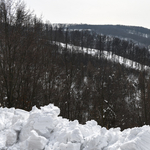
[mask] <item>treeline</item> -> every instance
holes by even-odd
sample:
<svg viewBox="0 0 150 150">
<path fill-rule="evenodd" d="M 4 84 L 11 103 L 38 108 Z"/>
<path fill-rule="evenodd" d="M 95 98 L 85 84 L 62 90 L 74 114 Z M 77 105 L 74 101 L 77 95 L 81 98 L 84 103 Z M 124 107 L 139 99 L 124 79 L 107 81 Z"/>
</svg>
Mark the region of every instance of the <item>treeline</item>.
<svg viewBox="0 0 150 150">
<path fill-rule="evenodd" d="M 96 120 L 99 124 L 108 128 L 120 126 L 123 130 L 128 127 L 140 126 L 144 124 L 149 124 L 150 116 L 150 103 L 149 98 L 150 88 L 149 84 L 148 71 L 145 70 L 141 71 L 135 70 L 131 68 L 126 68 L 120 64 L 109 61 L 103 58 L 102 53 L 103 50 L 112 51 L 112 55 L 119 53 L 124 56 L 128 54 L 132 55 L 136 47 L 133 43 L 127 41 L 123 41 L 119 39 L 96 34 L 88 31 L 70 31 L 61 26 L 54 26 L 51 24 L 45 24 L 33 14 L 27 10 L 22 2 L 18 3 L 10 0 L 0 1 L 0 83 L 0 103 L 2 107 L 13 107 L 27 110 L 31 110 L 32 106 L 36 105 L 38 107 L 51 103 L 53 103 L 60 107 L 62 116 L 71 120 L 78 119 L 80 123 L 84 123 L 88 120 L 92 119 Z M 90 48 L 95 48 L 99 50 L 99 53 L 94 57 L 86 53 L 79 51 L 78 47 L 70 47 L 69 43 L 81 47 L 81 49 L 87 48 L 87 53 Z M 138 55 L 145 65 L 147 59 L 143 56 L 147 53 L 146 48 L 141 58 L 143 50 L 137 47 L 141 53 L 136 55 L 132 56 L 134 61 Z M 121 43 L 126 43 L 126 50 L 124 45 L 120 48 Z M 65 46 L 60 46 L 58 42 L 63 42 Z M 123 51 L 129 51 L 126 53 Z"/>
</svg>

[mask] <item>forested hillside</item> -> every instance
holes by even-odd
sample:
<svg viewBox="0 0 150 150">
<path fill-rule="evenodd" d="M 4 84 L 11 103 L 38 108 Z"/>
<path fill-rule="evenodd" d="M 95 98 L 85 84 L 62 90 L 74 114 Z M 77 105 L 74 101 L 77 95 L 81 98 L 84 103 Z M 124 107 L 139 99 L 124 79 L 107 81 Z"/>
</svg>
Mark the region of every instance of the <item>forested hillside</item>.
<svg viewBox="0 0 150 150">
<path fill-rule="evenodd" d="M 72 30 L 77 30 L 75 29 L 79 30 L 86 29 L 91 30 L 95 32 L 100 34 L 109 35 L 122 38 L 124 39 L 133 40 L 138 44 L 142 46 L 143 45 L 149 46 L 150 44 L 150 29 L 149 29 L 142 27 L 132 26 L 116 25 L 96 25 L 80 24 L 67 24 L 68 28 Z"/>
<path fill-rule="evenodd" d="M 138 47 L 137 44 L 130 40 L 123 40 L 119 38 L 100 34 L 87 30 L 71 30 L 61 25 L 55 25 L 48 23 L 45 24 L 25 7 L 22 2 L 17 3 L 13 1 L 1 1 L 0 4 L 0 83 L 0 103 L 2 107 L 9 107 L 21 108 L 29 111 L 35 104 L 38 107 L 51 103 L 53 103 L 61 108 L 61 115 L 71 120 L 78 119 L 80 123 L 84 123 L 88 120 L 94 119 L 101 125 L 107 127 L 107 128 L 120 126 L 123 129 L 130 127 L 139 126 L 146 124 L 150 124 L 150 87 L 149 70 L 144 69 L 145 65 L 149 66 L 150 57 L 147 47 Z M 135 69 L 131 67 L 130 68 L 110 60 L 103 56 L 103 50 L 108 51 L 110 57 L 122 56 L 125 62 L 127 58 L 142 64 L 142 69 Z M 93 48 L 99 51 L 93 55 L 88 54 L 88 51 Z M 86 48 L 86 52 L 79 50 L 79 46 L 82 50 Z M 66 46 L 60 46 L 62 42 Z"/>
</svg>

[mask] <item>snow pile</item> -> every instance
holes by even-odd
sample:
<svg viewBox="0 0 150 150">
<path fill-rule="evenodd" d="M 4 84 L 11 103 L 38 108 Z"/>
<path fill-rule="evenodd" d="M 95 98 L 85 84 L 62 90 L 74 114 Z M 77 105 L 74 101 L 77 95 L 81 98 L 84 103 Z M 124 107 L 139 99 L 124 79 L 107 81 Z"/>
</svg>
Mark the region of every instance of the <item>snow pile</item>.
<svg viewBox="0 0 150 150">
<path fill-rule="evenodd" d="M 60 109 L 51 104 L 47 106 L 39 108 L 33 107 L 32 111 L 28 112 L 20 109 L 16 109 L 12 108 L 11 109 L 5 108 L 0 108 L 0 149 L 3 150 L 63 150 L 150 150 L 150 126 L 144 126 L 140 128 L 127 129 L 122 132 L 121 133 L 120 128 L 113 128 L 109 130 L 100 126 L 93 120 L 88 122 L 84 125 L 79 124 L 77 120 L 73 121 L 68 120 L 58 116 L 60 112 Z"/>
</svg>

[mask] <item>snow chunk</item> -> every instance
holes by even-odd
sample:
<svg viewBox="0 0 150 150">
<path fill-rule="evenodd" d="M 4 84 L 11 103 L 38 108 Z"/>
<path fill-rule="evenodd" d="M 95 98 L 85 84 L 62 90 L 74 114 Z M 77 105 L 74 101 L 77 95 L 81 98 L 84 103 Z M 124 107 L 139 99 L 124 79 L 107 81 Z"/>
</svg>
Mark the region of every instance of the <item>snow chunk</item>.
<svg viewBox="0 0 150 150">
<path fill-rule="evenodd" d="M 44 113 L 51 113 L 49 114 L 53 117 L 57 117 L 60 113 L 60 109 L 52 104 L 49 104 L 49 105 L 42 107 L 41 106 L 41 111 Z"/>
<path fill-rule="evenodd" d="M 70 141 L 73 142 L 81 142 L 83 140 L 83 136 L 81 132 L 78 128 L 76 128 L 72 131 Z"/>
<path fill-rule="evenodd" d="M 5 147 L 6 143 L 6 138 L 5 133 L 1 132 L 0 135 L 0 149 L 3 149 Z"/>
<path fill-rule="evenodd" d="M 73 143 L 69 142 L 66 144 L 62 143 L 59 145 L 60 149 L 61 150 L 80 150 L 80 145 L 82 144 L 77 143 Z"/>
<path fill-rule="evenodd" d="M 100 148 L 100 150 L 106 146 L 108 145 L 107 140 L 103 135 L 102 135 L 96 134 L 98 135 L 93 135 L 86 138 L 83 144 L 83 150 L 94 150 L 92 149 L 96 150 L 99 150 Z"/>
<path fill-rule="evenodd" d="M 43 150 L 45 146 L 48 141 L 47 139 L 43 137 L 38 135 L 36 132 L 37 131 L 32 130 L 31 133 L 30 137 L 27 139 L 28 150 Z"/>
<path fill-rule="evenodd" d="M 6 134 L 6 146 L 10 146 L 16 143 L 17 141 L 17 133 L 13 130 L 8 130 Z"/>
</svg>

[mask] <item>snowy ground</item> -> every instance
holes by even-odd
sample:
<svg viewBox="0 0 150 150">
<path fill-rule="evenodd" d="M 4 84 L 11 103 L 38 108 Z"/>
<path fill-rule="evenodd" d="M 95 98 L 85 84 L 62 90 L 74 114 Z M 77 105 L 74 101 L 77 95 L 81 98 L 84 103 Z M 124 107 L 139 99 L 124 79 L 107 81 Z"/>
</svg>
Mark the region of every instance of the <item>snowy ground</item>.
<svg viewBox="0 0 150 150">
<path fill-rule="evenodd" d="M 60 109 L 52 104 L 48 105 L 39 109 L 33 107 L 32 111 L 28 112 L 24 111 L 25 110 L 10 108 L 12 109 L 4 108 L 0 108 L 0 150 L 150 150 L 150 126 L 144 126 L 140 128 L 127 129 L 121 132 L 119 128 L 113 128 L 109 130 L 100 126 L 94 121 L 89 121 L 84 125 L 79 124 L 77 120 L 73 121 L 70 121 L 59 116 Z"/>
</svg>

